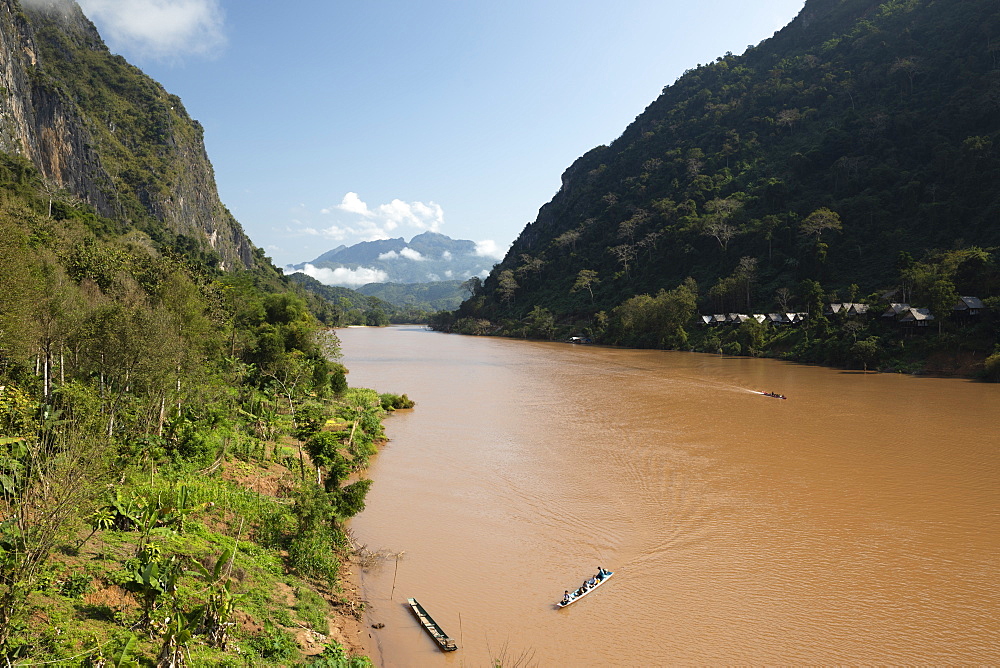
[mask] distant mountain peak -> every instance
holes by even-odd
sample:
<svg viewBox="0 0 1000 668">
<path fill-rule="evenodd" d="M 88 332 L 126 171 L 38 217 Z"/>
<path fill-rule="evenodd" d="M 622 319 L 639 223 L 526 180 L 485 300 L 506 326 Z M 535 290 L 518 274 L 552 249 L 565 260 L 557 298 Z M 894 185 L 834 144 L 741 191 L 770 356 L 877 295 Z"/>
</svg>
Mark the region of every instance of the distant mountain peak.
<svg viewBox="0 0 1000 668">
<path fill-rule="evenodd" d="M 485 277 L 495 263 L 495 259 L 478 254 L 476 242 L 468 240 L 457 240 L 437 232 L 427 231 L 414 236 L 407 242 L 403 237 L 362 242 L 349 246 L 342 245 L 324 253 L 313 260 L 286 267 L 286 273 L 299 272 L 305 273 L 328 285 L 357 286 L 372 283 L 401 283 L 408 284 L 467 279 L 473 276 Z"/>
</svg>

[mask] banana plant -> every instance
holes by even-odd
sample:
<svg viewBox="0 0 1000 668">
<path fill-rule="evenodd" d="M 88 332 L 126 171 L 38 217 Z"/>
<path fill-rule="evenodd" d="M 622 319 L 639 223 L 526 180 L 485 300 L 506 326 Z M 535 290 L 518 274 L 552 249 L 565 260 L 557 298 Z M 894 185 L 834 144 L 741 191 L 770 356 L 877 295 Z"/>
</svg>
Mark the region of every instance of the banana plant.
<svg viewBox="0 0 1000 668">
<path fill-rule="evenodd" d="M 177 587 L 177 581 L 182 573 L 176 555 L 164 560 L 152 560 L 145 562 L 139 562 L 132 574 L 132 579 L 124 584 L 125 589 L 140 596 L 143 607 L 143 611 L 137 626 L 141 628 L 150 628 L 152 614 L 161 598 L 176 591 Z"/>
<path fill-rule="evenodd" d="M 187 573 L 203 578 L 209 585 L 210 593 L 206 604 L 195 609 L 189 617 L 193 620 L 198 620 L 197 627 L 198 631 L 205 634 L 209 646 L 225 650 L 228 643 L 229 629 L 236 624 L 230 621 L 238 600 L 242 596 L 232 594 L 229 573 L 235 551 L 231 548 L 224 551 L 215 564 L 214 568 L 210 571 L 198 562 L 193 563 L 194 570 Z"/>
<path fill-rule="evenodd" d="M 159 668 L 180 668 L 186 664 L 185 657 L 185 651 L 193 636 L 191 627 L 185 615 L 176 612 L 174 616 L 165 620 L 163 636 L 164 640 L 155 665 Z"/>
<path fill-rule="evenodd" d="M 139 663 L 131 656 L 135 649 L 138 641 L 133 633 L 128 639 L 123 646 L 114 650 L 111 656 L 106 656 L 102 648 L 98 648 L 98 650 L 85 661 L 84 665 L 90 668 L 139 668 Z"/>
<path fill-rule="evenodd" d="M 7 497 L 13 496 L 17 490 L 24 472 L 24 459 L 28 454 L 27 438 L 21 437 L 0 437 L 0 494 Z"/>
</svg>

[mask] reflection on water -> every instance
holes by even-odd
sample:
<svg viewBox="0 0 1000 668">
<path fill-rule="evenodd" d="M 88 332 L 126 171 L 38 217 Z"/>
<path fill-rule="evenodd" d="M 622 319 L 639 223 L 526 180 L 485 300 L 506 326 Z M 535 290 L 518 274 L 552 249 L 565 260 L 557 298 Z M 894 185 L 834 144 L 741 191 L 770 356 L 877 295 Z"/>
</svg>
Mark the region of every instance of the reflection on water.
<svg viewBox="0 0 1000 668">
<path fill-rule="evenodd" d="M 371 638 L 373 657 L 384 666 L 486 666 L 504 651 L 509 660 L 530 651 L 537 666 L 646 666 L 683 664 L 994 663 L 1000 660 L 1000 558 L 1000 435 L 1000 387 L 959 380 L 849 373 L 772 361 L 455 336 L 404 328 L 340 330 L 351 385 L 410 395 L 418 407 L 392 416 L 386 424 L 391 441 L 372 464 L 367 509 L 351 522 L 355 535 L 369 546 L 406 554 L 363 578 L 370 623 L 385 623 Z M 414 596 L 462 647 L 447 656 L 438 651 L 404 606 Z M 553 608 L 565 589 L 576 587 L 600 565 L 617 572 L 609 584 L 566 610 Z M 759 390 L 779 391 L 787 401 L 761 396 Z"/>
</svg>

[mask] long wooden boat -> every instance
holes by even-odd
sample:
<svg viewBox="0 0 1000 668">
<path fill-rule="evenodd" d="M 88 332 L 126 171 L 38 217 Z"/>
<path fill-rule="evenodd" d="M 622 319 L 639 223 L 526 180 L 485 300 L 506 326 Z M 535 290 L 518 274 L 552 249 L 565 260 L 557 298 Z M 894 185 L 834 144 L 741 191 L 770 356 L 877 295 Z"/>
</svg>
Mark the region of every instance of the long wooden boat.
<svg viewBox="0 0 1000 668">
<path fill-rule="evenodd" d="M 758 393 L 764 396 L 781 399 L 786 399 L 786 397 L 777 393 L 771 392 L 760 391 Z"/>
<path fill-rule="evenodd" d="M 595 590 L 606 582 L 610 577 L 614 575 L 614 572 L 608 571 L 604 577 L 597 581 L 595 585 L 578 595 L 572 593 L 569 601 L 560 601 L 555 605 L 559 608 L 564 608 L 579 600 Z"/>
<path fill-rule="evenodd" d="M 432 637 L 439 646 L 442 651 L 454 651 L 458 649 L 457 645 L 454 640 L 450 638 L 418 602 L 413 598 L 407 598 L 408 604 L 422 626 Z"/>
</svg>

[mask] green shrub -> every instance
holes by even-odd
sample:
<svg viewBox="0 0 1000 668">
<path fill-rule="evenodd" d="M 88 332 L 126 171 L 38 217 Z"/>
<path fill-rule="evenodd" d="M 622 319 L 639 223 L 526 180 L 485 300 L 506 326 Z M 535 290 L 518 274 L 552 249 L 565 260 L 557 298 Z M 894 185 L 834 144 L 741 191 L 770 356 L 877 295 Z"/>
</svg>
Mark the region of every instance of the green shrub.
<svg viewBox="0 0 1000 668">
<path fill-rule="evenodd" d="M 336 583 L 339 573 L 340 564 L 333 551 L 333 537 L 330 530 L 326 528 L 321 528 L 306 533 L 295 535 L 290 542 L 288 550 L 289 565 L 301 575 L 325 581 L 332 586 Z"/>
<path fill-rule="evenodd" d="M 274 661 L 288 661 L 298 658 L 299 653 L 295 638 L 289 633 L 267 621 L 264 632 L 250 639 L 250 647 L 262 658 Z"/>
<path fill-rule="evenodd" d="M 92 590 L 92 579 L 90 575 L 84 572 L 75 571 L 68 574 L 58 582 L 58 590 L 61 595 L 71 598 L 81 598 Z"/>
<path fill-rule="evenodd" d="M 399 395 L 388 393 L 382 393 L 380 397 L 382 409 L 388 411 L 390 410 L 414 408 L 415 402 L 408 398 L 407 394 Z"/>
<path fill-rule="evenodd" d="M 339 368 L 334 369 L 330 375 L 330 387 L 333 393 L 337 396 L 343 395 L 348 390 L 348 384 L 346 376 L 346 371 L 343 367 L 338 365 Z"/>
<path fill-rule="evenodd" d="M 735 341 L 733 341 L 723 345 L 722 349 L 724 354 L 734 356 L 738 356 L 742 354 L 742 347 L 740 343 Z"/>
<path fill-rule="evenodd" d="M 1000 382 L 1000 352 L 997 352 L 986 358 L 981 374 L 981 378 L 990 382 Z"/>
<path fill-rule="evenodd" d="M 308 668 L 372 668 L 373 664 L 367 657 L 361 656 L 349 657 L 345 649 L 336 642 L 332 642 L 326 646 L 321 654 L 315 657 L 307 664 Z"/>
</svg>

